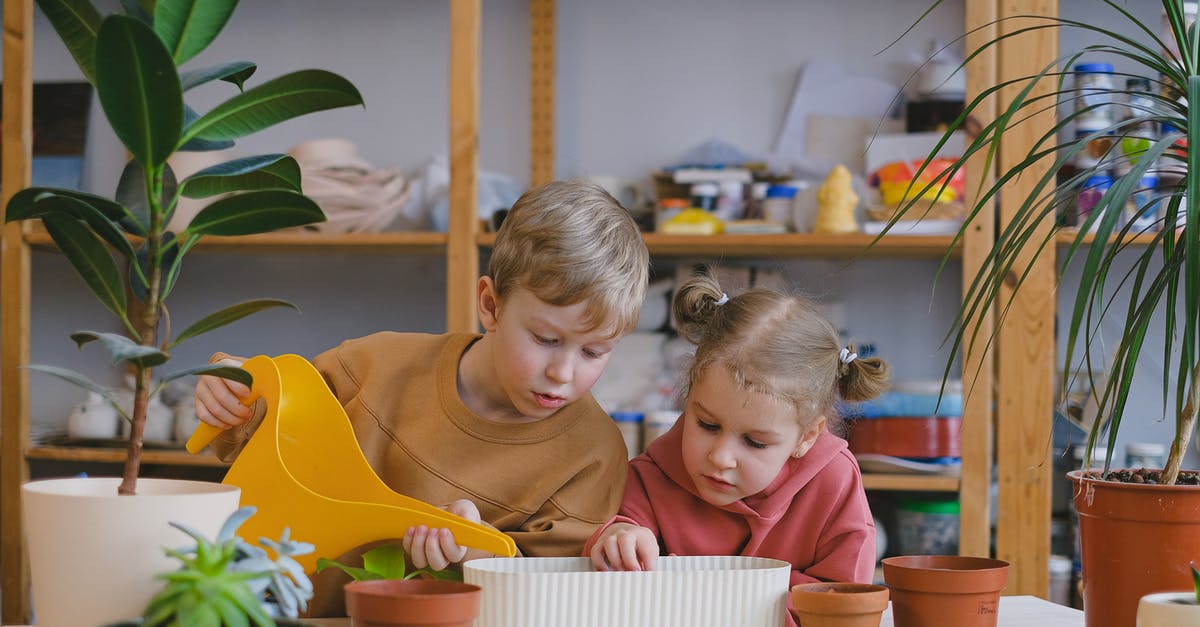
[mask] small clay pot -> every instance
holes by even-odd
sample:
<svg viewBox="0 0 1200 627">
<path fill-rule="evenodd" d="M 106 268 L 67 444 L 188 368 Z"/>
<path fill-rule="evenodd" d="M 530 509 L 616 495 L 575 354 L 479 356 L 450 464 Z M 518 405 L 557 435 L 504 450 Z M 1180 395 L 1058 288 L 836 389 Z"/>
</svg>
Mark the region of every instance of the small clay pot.
<svg viewBox="0 0 1200 627">
<path fill-rule="evenodd" d="M 879 627 L 882 614 L 888 605 L 889 591 L 885 586 L 857 583 L 819 582 L 793 586 L 791 590 L 792 603 L 803 627 Z"/>
<path fill-rule="evenodd" d="M 895 627 L 923 627 L 931 625 L 953 625 L 957 627 L 996 627 L 1000 592 L 1006 584 L 1009 564 L 1000 560 L 963 556 L 929 555 L 891 557 L 882 560 L 884 579 L 891 589 L 892 609 Z"/>
<path fill-rule="evenodd" d="M 351 582 L 344 586 L 347 613 L 351 619 L 351 627 L 414 627 L 436 625 L 442 627 L 471 627 L 479 611 L 481 588 L 470 584 L 450 581 L 413 579 L 415 580 L 376 580 Z"/>
</svg>

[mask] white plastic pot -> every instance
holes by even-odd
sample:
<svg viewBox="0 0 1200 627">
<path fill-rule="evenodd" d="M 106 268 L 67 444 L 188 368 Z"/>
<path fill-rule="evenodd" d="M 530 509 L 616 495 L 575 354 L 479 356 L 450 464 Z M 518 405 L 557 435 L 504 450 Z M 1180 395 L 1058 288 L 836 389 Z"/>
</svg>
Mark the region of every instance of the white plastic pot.
<svg viewBox="0 0 1200 627">
<path fill-rule="evenodd" d="M 1137 611 L 1137 627 L 1173 627 L 1200 626 L 1200 607 L 1197 603 L 1196 592 L 1168 592 L 1149 594 L 1141 597 Z"/>
</svg>

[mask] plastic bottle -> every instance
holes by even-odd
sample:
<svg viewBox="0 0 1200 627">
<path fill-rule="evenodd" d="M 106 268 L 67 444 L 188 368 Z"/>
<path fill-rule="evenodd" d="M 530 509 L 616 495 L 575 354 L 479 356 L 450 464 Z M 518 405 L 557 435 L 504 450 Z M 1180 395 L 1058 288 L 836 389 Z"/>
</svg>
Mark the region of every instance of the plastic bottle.
<svg viewBox="0 0 1200 627">
<path fill-rule="evenodd" d="M 1113 65 L 1109 63 L 1079 63 L 1074 68 L 1074 85 L 1076 93 L 1075 107 L 1077 115 L 1075 119 L 1076 125 L 1090 128 L 1110 126 L 1114 120 L 1112 109 L 1112 96 L 1114 88 L 1113 75 Z"/>
<path fill-rule="evenodd" d="M 797 192 L 796 186 L 773 185 L 767 189 L 763 205 L 763 217 L 766 221 L 786 226 L 790 228 L 793 210 L 793 201 Z"/>
</svg>

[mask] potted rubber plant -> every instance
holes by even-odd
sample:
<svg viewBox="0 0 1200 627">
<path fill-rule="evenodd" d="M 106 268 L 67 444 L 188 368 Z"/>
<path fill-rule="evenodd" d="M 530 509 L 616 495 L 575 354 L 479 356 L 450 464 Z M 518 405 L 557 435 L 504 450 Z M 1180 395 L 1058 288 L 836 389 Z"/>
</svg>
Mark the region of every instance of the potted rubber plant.
<svg viewBox="0 0 1200 627">
<path fill-rule="evenodd" d="M 323 110 L 362 104 L 361 94 L 345 78 L 322 70 L 299 70 L 250 87 L 246 84 L 257 67 L 252 62 L 234 61 L 206 67 L 183 66 L 215 40 L 237 6 L 237 0 L 121 0 L 121 12 L 103 16 L 89 0 L 38 0 L 38 5 L 96 91 L 106 118 L 130 157 L 111 198 L 73 190 L 33 187 L 17 192 L 5 206 L 4 222 L 39 220 L 88 289 L 111 314 L 118 331 L 108 321 L 70 335 L 79 346 L 102 345 L 115 366 L 134 374 L 134 404 L 127 418 L 131 425 L 122 478 L 36 480 L 22 487 L 36 614 L 44 624 L 89 626 L 134 615 L 150 598 L 152 577 L 170 563 L 157 547 L 179 541 L 181 536 L 166 523 L 178 520 L 210 536 L 238 505 L 237 488 L 201 482 L 138 479 L 147 406 L 155 388 L 175 378 L 206 373 L 250 384 L 250 376 L 240 369 L 202 365 L 176 367 L 160 376 L 174 346 L 266 308 L 295 306 L 277 298 L 234 304 L 177 328 L 165 305 L 177 283 L 185 255 L 204 237 L 256 234 L 323 221 L 322 210 L 301 192 L 299 164 L 283 153 L 249 156 L 214 166 L 178 181 L 166 160 L 177 151 L 226 149 L 238 139 L 296 117 Z M 229 83 L 230 97 L 206 112 L 195 111 L 185 103 L 185 94 L 197 86 Z M 180 198 L 216 198 L 177 233 L 166 228 Z M 56 366 L 29 366 L 81 386 L 112 401 L 113 391 L 70 369 Z M 90 555 L 86 562 L 106 565 L 100 573 L 79 566 L 78 555 Z M 71 604 L 49 587 L 54 583 L 73 591 Z M 98 521 L 113 521 L 114 529 L 96 529 Z M 55 554 L 64 558 L 60 568 L 50 562 Z M 65 615 L 75 607 L 87 616 Z M 107 557 L 96 553 L 101 548 L 115 551 Z M 216 503 L 201 502 L 214 492 Z M 81 503 L 92 510 L 71 510 Z"/>
<path fill-rule="evenodd" d="M 968 53 L 964 65 L 1010 38 L 1049 29 L 1077 33 L 1092 43 L 1062 52 L 1030 75 L 1004 79 L 971 99 L 941 141 L 957 130 L 969 130 L 963 156 L 902 204 L 890 223 L 921 216 L 921 194 L 937 192 L 975 156 L 993 168 L 995 151 L 1006 134 L 1028 132 L 1034 137 L 1032 152 L 1008 166 L 997 167 L 994 178 L 980 187 L 955 241 L 996 201 L 1002 189 L 1021 177 L 1033 181 L 1030 194 L 1005 210 L 1011 218 L 998 227 L 994 245 L 971 283 L 950 336 L 956 349 L 981 347 L 993 339 L 970 332 L 979 316 L 995 308 L 1003 326 L 1005 295 L 1024 288 L 1026 272 L 1037 256 L 1061 242 L 1047 224 L 1077 205 L 1082 192 L 1095 202 L 1064 249 L 1058 273 L 1079 269 L 1079 283 L 1066 324 L 1058 325 L 1066 337 L 1066 373 L 1079 369 L 1093 387 L 1099 416 L 1088 425 L 1086 461 L 1099 441 L 1108 443 L 1104 469 L 1071 471 L 1080 526 L 1086 622 L 1089 627 L 1133 624 L 1138 600 L 1145 593 L 1186 587 L 1190 574 L 1183 565 L 1200 553 L 1200 493 L 1194 472 L 1180 470 L 1200 409 L 1200 216 L 1195 199 L 1200 198 L 1200 155 L 1188 147 L 1200 140 L 1200 116 L 1187 103 L 1200 102 L 1200 43 L 1180 0 L 1160 0 L 1164 27 L 1137 19 L 1121 2 L 1096 0 L 1095 5 L 1124 25 L 1119 32 L 1102 20 L 1083 21 L 1059 16 L 1023 15 L 1001 18 L 994 35 Z M 1135 373 L 1147 355 L 1163 360 L 1160 392 L 1174 430 L 1164 468 L 1143 472 L 1109 468 L 1118 432 L 1161 418 L 1129 403 Z M 1125 69 L 1106 84 L 1075 85 L 1072 69 L 1079 61 L 1119 60 Z M 1116 346 L 1101 340 L 1100 323 L 1121 329 Z M 987 100 L 1000 97 L 994 120 L 982 113 Z M 1054 125 L 1041 124 L 1039 113 L 1058 111 Z M 1128 102 L 1127 115 L 1111 115 L 1111 109 Z M 1151 174 L 1162 175 L 1156 187 L 1143 182 Z M 1166 326 L 1161 342 L 1148 332 Z M 1071 389 L 1070 374 L 1064 374 L 1061 390 Z M 1131 221 L 1125 207 L 1134 207 L 1139 218 Z M 1105 188 L 1095 182 L 1103 175 L 1112 183 Z"/>
</svg>

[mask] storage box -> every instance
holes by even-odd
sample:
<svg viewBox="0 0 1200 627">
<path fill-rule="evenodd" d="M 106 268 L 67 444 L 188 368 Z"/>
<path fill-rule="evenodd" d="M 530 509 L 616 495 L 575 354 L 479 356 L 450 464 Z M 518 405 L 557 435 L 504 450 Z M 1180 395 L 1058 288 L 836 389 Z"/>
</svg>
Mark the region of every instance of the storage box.
<svg viewBox="0 0 1200 627">
<path fill-rule="evenodd" d="M 490 558 L 463 563 L 464 581 L 482 587 L 481 611 L 474 627 L 612 627 L 727 627 L 731 625 L 780 626 L 786 623 L 786 602 L 791 568 L 787 562 L 766 558 L 727 556 L 660 556 L 655 571 L 631 572 L 596 572 L 588 558 Z"/>
</svg>

